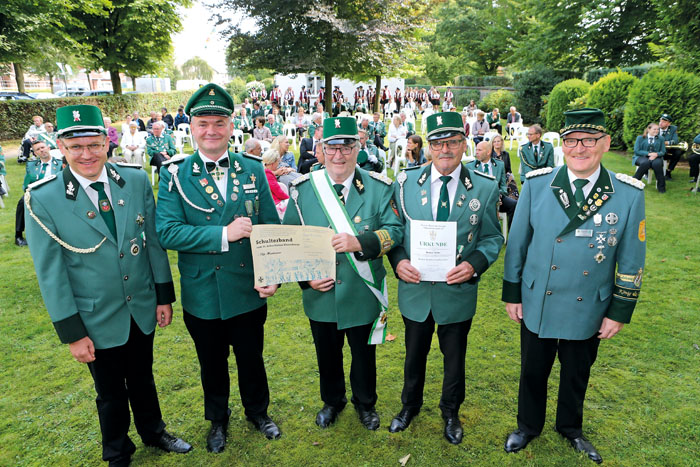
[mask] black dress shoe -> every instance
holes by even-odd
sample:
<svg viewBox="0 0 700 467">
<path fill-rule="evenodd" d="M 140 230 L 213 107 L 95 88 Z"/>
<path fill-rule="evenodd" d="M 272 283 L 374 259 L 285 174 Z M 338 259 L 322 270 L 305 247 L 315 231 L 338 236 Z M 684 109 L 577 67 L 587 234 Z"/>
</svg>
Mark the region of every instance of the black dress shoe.
<svg viewBox="0 0 700 467">
<path fill-rule="evenodd" d="M 363 409 L 356 407 L 360 420 L 365 427 L 369 430 L 376 430 L 380 426 L 380 422 L 379 417 L 374 407 L 368 410 Z"/>
<path fill-rule="evenodd" d="M 22 237 L 16 237 L 15 242 L 16 245 L 20 247 L 24 247 L 28 245 L 27 241 Z"/>
<path fill-rule="evenodd" d="M 668 180 L 672 180 L 672 177 L 671 172 L 667 172 L 665 175 L 665 179 Z"/>
<path fill-rule="evenodd" d="M 259 431 L 263 434 L 266 438 L 271 440 L 280 438 L 281 432 L 278 427 L 267 414 L 262 415 L 258 415 L 247 417 L 247 418 L 255 427 Z"/>
<path fill-rule="evenodd" d="M 129 456 L 129 458 L 114 460 L 109 461 L 108 466 L 111 467 L 129 467 L 130 463 L 131 463 L 131 459 Z"/>
<path fill-rule="evenodd" d="M 191 445 L 183 440 L 172 435 L 164 430 L 158 439 L 151 443 L 146 444 L 149 446 L 156 447 L 166 452 L 171 452 L 183 454 L 189 452 L 193 449 Z"/>
<path fill-rule="evenodd" d="M 220 453 L 224 450 L 226 443 L 228 419 L 224 422 L 212 422 L 207 438 L 207 451 L 214 453 Z"/>
<path fill-rule="evenodd" d="M 389 431 L 393 433 L 404 431 L 410 424 L 413 418 L 419 413 L 420 409 L 414 408 L 408 408 L 404 407 L 394 418 L 391 422 L 389 427 Z"/>
<path fill-rule="evenodd" d="M 459 444 L 462 442 L 463 432 L 462 426 L 457 414 L 451 416 L 444 416 L 445 425 L 444 432 L 444 437 L 452 444 Z"/>
<path fill-rule="evenodd" d="M 324 404 L 323 408 L 317 413 L 316 420 L 317 425 L 322 428 L 326 428 L 335 422 L 337 419 L 338 414 L 342 411 L 343 407 L 339 408 L 326 404 Z"/>
<path fill-rule="evenodd" d="M 517 429 L 508 436 L 504 445 L 504 450 L 508 453 L 515 453 L 526 447 L 530 441 L 537 437 L 535 435 L 531 435 L 527 434 L 519 429 Z"/>
<path fill-rule="evenodd" d="M 666 192 L 666 191 L 665 187 L 659 187 L 658 189 L 658 193 L 662 194 Z"/>
<path fill-rule="evenodd" d="M 603 462 L 602 458 L 590 441 L 582 435 L 578 437 L 570 437 L 565 435 L 557 430 L 559 433 L 561 435 L 567 439 L 572 447 L 578 452 L 585 453 L 589 459 L 599 464 Z"/>
</svg>

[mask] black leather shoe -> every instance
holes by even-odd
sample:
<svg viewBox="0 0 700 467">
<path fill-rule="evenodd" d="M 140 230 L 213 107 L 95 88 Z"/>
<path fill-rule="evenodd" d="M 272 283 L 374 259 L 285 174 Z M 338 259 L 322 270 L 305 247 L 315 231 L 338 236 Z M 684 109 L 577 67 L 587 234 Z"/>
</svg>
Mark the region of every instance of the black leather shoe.
<svg viewBox="0 0 700 467">
<path fill-rule="evenodd" d="M 445 422 L 444 435 L 447 440 L 452 444 L 461 444 L 463 436 L 463 431 L 460 420 L 456 414 L 452 416 L 443 416 Z"/>
<path fill-rule="evenodd" d="M 326 428 L 335 422 L 339 413 L 341 412 L 343 408 L 337 408 L 328 404 L 324 404 L 323 408 L 317 413 L 316 420 L 317 425 L 322 428 Z"/>
<path fill-rule="evenodd" d="M 602 458 L 590 441 L 582 435 L 579 437 L 569 437 L 565 435 L 557 430 L 559 433 L 561 435 L 567 439 L 572 447 L 578 452 L 585 453 L 589 459 L 599 464 L 603 462 Z"/>
<path fill-rule="evenodd" d="M 22 237 L 16 237 L 15 242 L 16 245 L 20 247 L 24 247 L 28 245 L 27 241 Z"/>
<path fill-rule="evenodd" d="M 164 430 L 161 434 L 159 438 L 152 443 L 146 444 L 149 446 L 156 447 L 166 452 L 171 452 L 183 454 L 189 452 L 193 449 L 191 445 L 183 440 L 172 435 Z"/>
<path fill-rule="evenodd" d="M 672 180 L 672 177 L 671 172 L 667 172 L 665 175 L 665 179 L 668 180 Z"/>
<path fill-rule="evenodd" d="M 662 194 L 666 192 L 666 191 L 665 187 L 660 187 L 656 190 L 658 190 L 658 193 Z"/>
<path fill-rule="evenodd" d="M 111 467 L 129 467 L 129 466 L 131 462 L 131 458 L 129 457 L 130 458 L 109 461 L 108 466 Z"/>
<path fill-rule="evenodd" d="M 536 436 L 527 434 L 519 429 L 517 429 L 508 436 L 504 445 L 504 450 L 508 453 L 515 453 L 526 447 Z"/>
<path fill-rule="evenodd" d="M 394 418 L 391 422 L 389 429 L 390 432 L 393 433 L 404 431 L 410 424 L 413 418 L 418 415 L 420 409 L 414 408 L 410 408 L 404 407 Z"/>
<path fill-rule="evenodd" d="M 220 453 L 224 450 L 226 443 L 228 420 L 224 422 L 212 422 L 207 438 L 207 451 L 214 453 Z"/>
<path fill-rule="evenodd" d="M 246 418 L 255 426 L 255 428 L 263 434 L 266 438 L 271 440 L 280 438 L 281 432 L 278 427 L 267 414 L 262 415 L 257 415 Z"/>
<path fill-rule="evenodd" d="M 369 430 L 376 430 L 380 426 L 380 422 L 379 417 L 374 407 L 368 410 L 366 410 L 356 407 L 360 420 L 365 427 Z"/>
</svg>

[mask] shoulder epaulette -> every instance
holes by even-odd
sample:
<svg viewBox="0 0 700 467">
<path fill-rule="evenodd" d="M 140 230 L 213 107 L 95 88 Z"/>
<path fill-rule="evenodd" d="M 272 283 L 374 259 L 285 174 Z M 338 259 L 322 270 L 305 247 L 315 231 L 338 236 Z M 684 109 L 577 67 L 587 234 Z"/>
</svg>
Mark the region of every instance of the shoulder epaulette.
<svg viewBox="0 0 700 467">
<path fill-rule="evenodd" d="M 298 177 L 291 181 L 291 185 L 295 186 L 305 181 L 309 180 L 310 176 L 310 174 L 308 173 Z"/>
<path fill-rule="evenodd" d="M 387 176 L 373 171 L 368 171 L 369 175 L 373 178 L 378 180 L 388 185 L 392 185 L 393 184 L 393 180 Z"/>
<path fill-rule="evenodd" d="M 30 183 L 27 188 L 29 190 L 34 189 L 44 184 L 57 178 L 58 177 L 54 174 L 37 181 Z"/>
<path fill-rule="evenodd" d="M 129 167 L 133 168 L 142 169 L 142 166 L 138 164 L 134 164 L 122 162 L 117 162 L 114 164 L 120 167 Z"/>
<path fill-rule="evenodd" d="M 185 158 L 172 158 L 165 161 L 163 161 L 161 165 L 164 166 L 165 166 L 172 163 L 177 163 L 181 162 L 185 160 Z"/>
<path fill-rule="evenodd" d="M 401 170 L 407 171 L 412 170 L 413 170 L 423 167 L 419 165 L 417 165 L 410 167 L 406 167 Z"/>
<path fill-rule="evenodd" d="M 258 162 L 262 162 L 262 157 L 257 156 L 243 152 L 241 155 L 247 158 L 258 161 Z"/>
<path fill-rule="evenodd" d="M 616 173 L 615 178 L 621 181 L 641 190 L 645 189 L 645 183 L 629 175 L 621 173 Z"/>
<path fill-rule="evenodd" d="M 550 167 L 545 167 L 543 168 L 537 169 L 529 172 L 525 175 L 527 179 L 529 179 L 533 177 L 542 175 L 550 173 L 554 170 Z"/>
<path fill-rule="evenodd" d="M 495 180 L 495 176 L 487 174 L 483 172 L 476 170 L 474 170 L 473 173 L 475 173 L 483 177 L 493 180 Z"/>
</svg>

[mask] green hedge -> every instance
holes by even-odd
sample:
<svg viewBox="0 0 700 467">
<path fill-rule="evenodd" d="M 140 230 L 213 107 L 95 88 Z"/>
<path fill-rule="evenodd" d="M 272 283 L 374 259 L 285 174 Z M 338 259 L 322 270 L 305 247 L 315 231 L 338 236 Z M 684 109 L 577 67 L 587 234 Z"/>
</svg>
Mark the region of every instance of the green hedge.
<svg viewBox="0 0 700 467">
<path fill-rule="evenodd" d="M 558 132 L 564 125 L 564 113 L 568 108 L 569 103 L 575 99 L 584 96 L 588 91 L 591 85 L 585 81 L 578 79 L 569 79 L 559 83 L 552 89 L 547 102 L 547 109 L 546 122 L 542 122 L 549 131 L 554 131 Z"/>
<path fill-rule="evenodd" d="M 651 69 L 656 65 L 647 64 L 645 65 L 641 65 L 619 68 L 601 68 L 587 71 L 584 76 L 584 79 L 590 83 L 595 83 L 603 77 L 609 74 L 614 73 L 619 71 L 626 72 L 635 77 L 640 78 L 644 76 Z"/>
<path fill-rule="evenodd" d="M 243 102 L 246 97 L 248 97 L 248 92 L 246 89 L 246 83 L 243 79 L 239 77 L 234 77 L 230 82 L 226 84 L 226 89 L 229 93 L 234 99 L 235 104 L 239 104 Z"/>
<path fill-rule="evenodd" d="M 513 92 L 506 90 L 497 90 L 486 95 L 479 106 L 483 111 L 489 112 L 494 108 L 498 108 L 502 115 L 506 114 L 511 106 L 515 105 L 515 95 Z"/>
<path fill-rule="evenodd" d="M 557 83 L 565 80 L 578 77 L 574 72 L 567 70 L 558 70 L 543 68 L 527 71 L 514 74 L 514 83 L 516 102 L 516 106 L 523 118 L 524 122 L 531 123 L 541 123 L 540 110 L 543 104 L 542 96 L 548 95 Z"/>
<path fill-rule="evenodd" d="M 513 79 L 505 76 L 486 76 L 464 75 L 460 75 L 455 78 L 455 86 L 481 86 L 504 87 L 509 87 L 513 86 Z"/>
<path fill-rule="evenodd" d="M 38 115 L 43 117 L 45 121 L 50 121 L 55 124 L 56 109 L 63 106 L 83 104 L 96 105 L 102 110 L 103 116 L 109 117 L 114 121 L 123 121 L 127 113 L 138 111 L 142 117 L 148 118 L 150 111 L 160 111 L 161 107 L 166 107 L 171 114 L 175 114 L 179 105 L 187 102 L 193 91 L 178 91 L 163 93 L 142 93 L 102 96 L 7 101 L 0 101 L 0 140 L 17 139 L 22 138 L 31 124 L 31 116 Z"/>
<path fill-rule="evenodd" d="M 658 122 L 661 114 L 668 113 L 674 118 L 673 124 L 677 126 L 680 141 L 692 142 L 700 127 L 700 77 L 688 72 L 677 70 L 661 68 L 654 68 L 631 86 L 624 114 L 624 127 L 623 138 L 628 147 L 633 146 L 636 137 L 643 133 L 644 128 L 651 122 Z"/>
<path fill-rule="evenodd" d="M 594 83 L 588 92 L 587 101 L 587 106 L 601 109 L 605 113 L 606 119 L 606 125 L 611 136 L 612 141 L 611 146 L 624 149 L 626 146 L 623 137 L 624 110 L 631 86 L 639 79 L 627 72 L 623 71 L 615 71 L 604 76 Z"/>
<path fill-rule="evenodd" d="M 474 100 L 477 104 L 480 99 L 480 91 L 476 89 L 452 89 L 454 96 L 453 103 L 457 110 L 461 111 L 462 107 L 469 105 L 470 100 Z M 442 101 L 442 95 L 444 94 L 444 90 L 441 94 L 441 103 Z"/>
</svg>

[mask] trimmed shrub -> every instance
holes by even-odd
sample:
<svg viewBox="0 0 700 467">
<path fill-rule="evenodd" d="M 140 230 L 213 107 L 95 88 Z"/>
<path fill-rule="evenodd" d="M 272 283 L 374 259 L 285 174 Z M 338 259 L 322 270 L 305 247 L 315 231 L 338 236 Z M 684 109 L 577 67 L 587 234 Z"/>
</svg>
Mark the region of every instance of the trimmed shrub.
<svg viewBox="0 0 700 467">
<path fill-rule="evenodd" d="M 523 118 L 524 122 L 531 123 L 540 123 L 541 120 L 539 116 L 540 110 L 543 104 L 542 97 L 549 94 L 556 84 L 567 79 L 576 78 L 576 74 L 568 70 L 556 70 L 543 68 L 532 70 L 514 74 L 514 83 L 516 102 L 516 106 Z"/>
<path fill-rule="evenodd" d="M 235 103 L 238 104 L 242 103 L 248 95 L 246 88 L 246 84 L 244 80 L 239 77 L 234 77 L 230 82 L 226 84 L 226 89 L 233 98 Z"/>
<path fill-rule="evenodd" d="M 654 68 L 641 79 L 631 86 L 624 113 L 624 125 L 623 138 L 628 147 L 632 146 L 637 136 L 641 134 L 648 123 L 658 121 L 661 114 L 668 113 L 674 118 L 673 125 L 677 126 L 680 141 L 690 142 L 698 134 L 700 117 L 700 77 L 688 72 L 670 69 Z"/>
<path fill-rule="evenodd" d="M 139 93 L 116 95 L 27 100 L 0 101 L 0 140 L 21 139 L 31 124 L 31 116 L 40 115 L 47 121 L 55 122 L 56 109 L 68 105 L 77 105 L 82 104 L 98 106 L 105 117 L 110 117 L 114 122 L 123 120 L 127 114 L 137 111 L 143 116 L 147 117 L 150 111 L 160 111 L 161 107 L 167 107 L 173 114 L 180 104 L 185 104 L 194 91 L 189 90 L 163 93 Z"/>
<path fill-rule="evenodd" d="M 594 83 L 587 95 L 587 106 L 600 109 L 605 113 L 606 119 L 606 125 L 611 136 L 611 146 L 624 149 L 626 146 L 623 139 L 623 126 L 624 108 L 629 94 L 630 88 L 638 79 L 629 73 L 622 71 L 617 71 L 604 76 Z"/>
<path fill-rule="evenodd" d="M 646 74 L 650 70 L 657 65 L 646 64 L 644 65 L 639 65 L 630 67 L 616 68 L 601 68 L 587 71 L 584 76 L 584 79 L 590 83 L 595 83 L 601 78 L 609 74 L 621 71 L 626 72 L 635 77 L 640 78 Z"/>
<path fill-rule="evenodd" d="M 506 90 L 497 90 L 486 95 L 480 104 L 480 108 L 485 111 L 490 111 L 494 108 L 498 108 L 501 113 L 505 115 L 511 106 L 515 105 L 515 96 L 513 92 Z"/>
<path fill-rule="evenodd" d="M 460 75 L 455 78 L 454 82 L 455 86 L 478 86 L 501 87 L 511 87 L 513 84 L 513 79 L 505 76 L 486 76 L 464 75 Z"/>
<path fill-rule="evenodd" d="M 547 113 L 545 125 L 549 131 L 559 131 L 564 125 L 564 113 L 568 108 L 568 104 L 575 99 L 584 96 L 588 91 L 591 85 L 585 81 L 578 79 L 570 79 L 559 83 L 552 89 L 547 102 Z"/>
<path fill-rule="evenodd" d="M 456 108 L 460 111 L 465 106 L 467 106 L 472 98 L 475 102 L 479 102 L 480 96 L 480 91 L 476 89 L 451 89 L 454 95 L 454 99 L 453 103 Z M 441 94 L 444 93 L 441 89 Z"/>
</svg>

